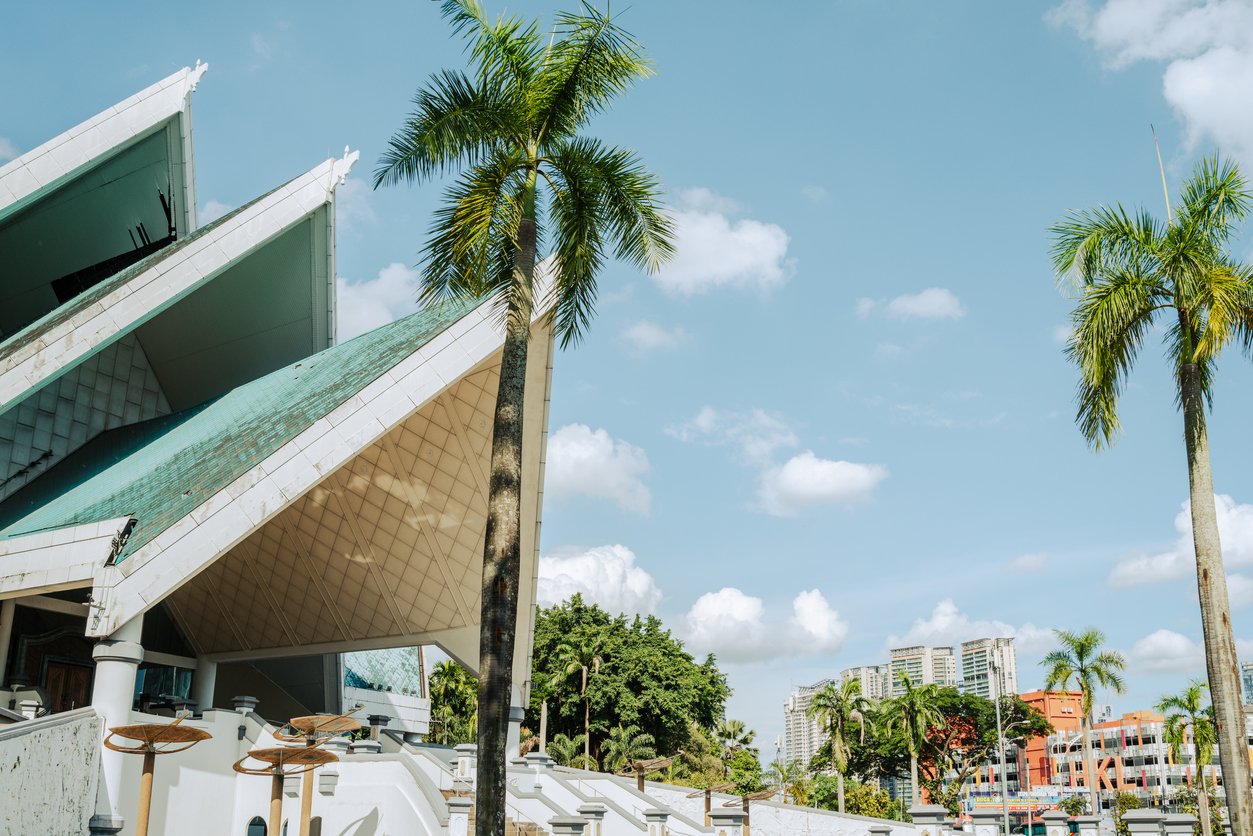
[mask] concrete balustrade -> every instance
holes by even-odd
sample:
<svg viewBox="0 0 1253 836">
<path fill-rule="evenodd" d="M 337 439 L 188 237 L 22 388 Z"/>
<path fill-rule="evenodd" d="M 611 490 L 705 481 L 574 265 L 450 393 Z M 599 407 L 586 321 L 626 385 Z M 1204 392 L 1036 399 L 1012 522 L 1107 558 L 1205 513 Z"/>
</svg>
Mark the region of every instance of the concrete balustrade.
<svg viewBox="0 0 1253 836">
<path fill-rule="evenodd" d="M 604 821 L 608 810 L 603 804 L 584 804 L 577 809 L 577 813 L 588 821 L 587 836 L 604 836 Z"/>
<path fill-rule="evenodd" d="M 745 815 L 742 810 L 723 808 L 719 810 L 710 810 L 710 820 L 714 836 L 742 836 Z"/>
<path fill-rule="evenodd" d="M 1148 836 L 1162 836 L 1165 816 L 1157 809 L 1135 809 L 1124 812 L 1122 819 L 1129 832 L 1133 836 L 1137 834 L 1144 834 Z"/>
<path fill-rule="evenodd" d="M 1003 831 L 1003 813 L 991 811 L 976 811 L 972 815 L 975 836 L 999 836 Z"/>
<path fill-rule="evenodd" d="M 648 836 L 668 836 L 668 832 L 667 824 L 669 817 L 669 812 L 660 809 L 652 808 L 644 811 L 645 822 L 647 827 L 647 832 Z"/>
<path fill-rule="evenodd" d="M 450 798 L 446 802 L 449 810 L 448 825 L 448 836 L 469 836 L 469 814 L 473 805 L 473 800 L 467 797 L 455 796 Z"/>
<path fill-rule="evenodd" d="M 559 816 L 548 820 L 549 828 L 554 836 L 585 836 L 587 822 L 583 818 L 575 816 Z"/>
<path fill-rule="evenodd" d="M 1047 836 L 1068 836 L 1069 832 L 1069 823 L 1070 817 L 1063 811 L 1054 809 L 1044 812 L 1041 817 L 1045 824 L 1046 832 Z"/>
</svg>

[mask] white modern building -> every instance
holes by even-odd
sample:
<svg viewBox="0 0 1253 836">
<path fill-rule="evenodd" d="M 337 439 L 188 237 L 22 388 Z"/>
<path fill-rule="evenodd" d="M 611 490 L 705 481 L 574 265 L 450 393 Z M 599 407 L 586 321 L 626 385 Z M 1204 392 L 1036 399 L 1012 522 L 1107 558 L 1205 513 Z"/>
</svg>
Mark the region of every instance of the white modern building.
<svg viewBox="0 0 1253 836">
<path fill-rule="evenodd" d="M 941 686 L 954 687 L 958 684 L 956 659 L 953 647 L 943 647 L 912 646 L 901 648 L 896 648 L 889 651 L 889 672 L 890 696 L 898 696 L 905 690 L 900 681 L 900 673 L 906 674 L 915 685 L 932 684 Z"/>
<path fill-rule="evenodd" d="M 871 701 L 877 702 L 886 698 L 889 694 L 889 676 L 887 666 L 883 665 L 875 666 L 862 666 L 845 669 L 840 672 L 840 682 L 847 682 L 855 679 L 860 682 L 862 696 Z"/>
<path fill-rule="evenodd" d="M 961 686 L 964 691 L 987 699 L 992 699 L 1000 696 L 1018 694 L 1016 670 L 1016 655 L 1013 638 L 983 638 L 961 643 Z"/>
<path fill-rule="evenodd" d="M 792 693 L 784 704 L 784 754 L 786 761 L 799 761 L 807 769 L 812 758 L 823 744 L 824 738 L 818 720 L 809 716 L 808 711 L 814 695 L 833 682 L 827 679 L 809 686 L 801 686 Z"/>
</svg>

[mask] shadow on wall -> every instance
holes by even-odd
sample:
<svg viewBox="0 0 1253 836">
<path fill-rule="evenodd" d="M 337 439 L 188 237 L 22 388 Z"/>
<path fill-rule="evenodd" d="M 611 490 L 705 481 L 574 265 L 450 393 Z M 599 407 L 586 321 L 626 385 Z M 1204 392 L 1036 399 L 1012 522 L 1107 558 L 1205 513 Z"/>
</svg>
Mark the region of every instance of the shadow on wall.
<svg viewBox="0 0 1253 836">
<path fill-rule="evenodd" d="M 341 836 L 374 836 L 378 833 L 379 821 L 379 814 L 377 808 L 358 820 L 349 824 L 342 832 Z"/>
</svg>

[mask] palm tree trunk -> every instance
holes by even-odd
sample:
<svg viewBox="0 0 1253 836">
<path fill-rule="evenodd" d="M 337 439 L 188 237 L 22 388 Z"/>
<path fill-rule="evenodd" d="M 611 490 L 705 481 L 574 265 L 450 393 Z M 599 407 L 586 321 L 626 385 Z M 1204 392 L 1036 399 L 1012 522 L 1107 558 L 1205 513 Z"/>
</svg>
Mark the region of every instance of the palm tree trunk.
<svg viewBox="0 0 1253 836">
<path fill-rule="evenodd" d="M 1091 720 L 1090 715 L 1084 715 L 1081 725 L 1085 770 L 1085 778 L 1089 786 L 1091 801 L 1092 815 L 1101 815 L 1101 810 L 1099 802 L 1099 780 L 1096 775 L 1095 762 L 1091 742 Z"/>
<path fill-rule="evenodd" d="M 845 790 L 844 777 L 843 773 L 837 773 L 838 810 L 841 814 L 845 813 Z"/>
<path fill-rule="evenodd" d="M 910 765 L 911 763 L 911 798 L 913 806 L 919 806 L 921 797 L 920 792 L 918 769 L 918 760 L 917 756 L 911 754 Z"/>
<path fill-rule="evenodd" d="M 1253 809 L 1251 805 L 1250 772 L 1245 719 L 1241 698 L 1237 658 L 1230 616 L 1230 608 L 1216 516 L 1202 385 L 1197 367 L 1186 363 L 1180 371 L 1189 475 L 1191 516 L 1206 664 L 1224 785 L 1233 835 L 1248 836 L 1253 832 Z"/>
<path fill-rule="evenodd" d="M 524 392 L 529 336 L 529 315 L 524 314 L 507 323 L 494 419 L 481 600 L 478 743 L 475 836 L 496 836 L 504 833 L 506 814 L 506 749 L 516 635 L 520 563 L 521 488 Z M 519 224 L 515 266 L 528 283 L 534 280 L 536 237 L 534 217 L 524 218 Z"/>
<path fill-rule="evenodd" d="M 584 769 L 589 768 L 590 759 L 590 700 L 585 697 L 585 743 L 584 750 L 585 760 Z"/>
<path fill-rule="evenodd" d="M 1208 788 L 1205 778 L 1205 768 L 1202 764 L 1198 769 L 1200 779 L 1198 791 L 1198 816 L 1200 820 L 1202 836 L 1212 836 L 1212 825 L 1208 795 Z"/>
</svg>

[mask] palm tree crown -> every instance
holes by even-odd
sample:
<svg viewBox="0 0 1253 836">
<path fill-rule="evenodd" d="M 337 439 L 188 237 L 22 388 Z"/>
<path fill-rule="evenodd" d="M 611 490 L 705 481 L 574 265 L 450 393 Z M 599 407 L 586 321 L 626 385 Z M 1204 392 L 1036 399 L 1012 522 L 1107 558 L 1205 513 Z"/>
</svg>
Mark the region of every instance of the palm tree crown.
<svg viewBox="0 0 1253 836">
<path fill-rule="evenodd" d="M 1082 710 L 1086 718 L 1091 716 L 1095 692 L 1098 686 L 1112 689 L 1117 693 L 1123 693 L 1124 683 L 1121 674 L 1125 667 L 1125 660 L 1119 652 L 1100 650 L 1106 638 L 1102 632 L 1092 627 L 1080 634 L 1060 629 L 1054 631 L 1062 646 L 1046 655 L 1041 663 L 1046 669 L 1045 690 L 1066 689 L 1072 685 L 1082 693 Z"/>
<path fill-rule="evenodd" d="M 618 726 L 610 730 L 608 737 L 604 740 L 604 763 L 606 771 L 614 772 L 631 766 L 634 762 L 654 758 L 656 754 L 654 746 L 655 740 L 651 734 L 642 733 L 640 728 L 634 725 Z"/>
<path fill-rule="evenodd" d="M 851 734 L 854 724 L 858 726 L 860 739 L 864 740 L 866 722 L 865 713 L 869 707 L 869 701 L 862 696 L 860 679 L 850 679 L 837 686 L 830 682 L 814 695 L 807 710 L 809 716 L 817 719 L 823 732 L 831 742 L 832 764 L 836 772 L 842 775 L 846 771 L 851 751 Z"/>
<path fill-rule="evenodd" d="M 1194 747 L 1197 766 L 1202 767 L 1211 763 L 1215 741 L 1215 731 L 1209 708 L 1205 705 L 1204 693 L 1209 687 L 1201 680 L 1192 680 L 1184 691 L 1179 694 L 1163 697 L 1155 709 L 1164 715 L 1164 737 L 1176 760 L 1180 760 L 1183 750 L 1190 738 Z"/>
</svg>

